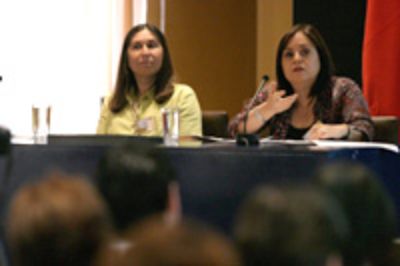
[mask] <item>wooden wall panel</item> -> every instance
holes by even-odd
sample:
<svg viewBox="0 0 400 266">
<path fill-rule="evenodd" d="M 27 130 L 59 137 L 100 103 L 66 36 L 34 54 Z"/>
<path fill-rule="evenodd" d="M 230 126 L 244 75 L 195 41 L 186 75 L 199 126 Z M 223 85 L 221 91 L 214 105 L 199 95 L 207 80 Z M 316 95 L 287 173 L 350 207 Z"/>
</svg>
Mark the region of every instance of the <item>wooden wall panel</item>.
<svg viewBox="0 0 400 266">
<path fill-rule="evenodd" d="M 196 90 L 203 110 L 226 110 L 230 116 L 236 114 L 242 107 L 245 100 L 252 96 L 262 75 L 268 74 L 274 79 L 275 65 L 275 54 L 277 43 L 282 34 L 292 26 L 292 0 L 166 0 L 166 33 L 176 72 L 177 81 L 189 84 Z M 160 25 L 160 0 L 149 0 L 149 22 Z"/>
<path fill-rule="evenodd" d="M 257 63 L 257 74 L 256 81 L 260 80 L 263 75 L 268 74 L 272 80 L 275 78 L 275 62 L 277 47 L 280 39 L 284 33 L 290 29 L 293 23 L 293 5 L 292 0 L 258 0 L 257 5 L 257 53 L 256 57 Z"/>
<path fill-rule="evenodd" d="M 160 0 L 147 0 L 148 2 L 148 10 L 147 19 L 148 23 L 150 23 L 160 27 Z"/>
<path fill-rule="evenodd" d="M 166 22 L 166 31 L 177 75 L 178 81 L 189 84 L 196 90 L 203 110 L 210 109 L 226 110 L 232 115 L 240 109 L 245 98 L 249 97 L 254 90 L 255 85 L 256 61 L 256 0 L 174 0 L 167 1 Z"/>
</svg>

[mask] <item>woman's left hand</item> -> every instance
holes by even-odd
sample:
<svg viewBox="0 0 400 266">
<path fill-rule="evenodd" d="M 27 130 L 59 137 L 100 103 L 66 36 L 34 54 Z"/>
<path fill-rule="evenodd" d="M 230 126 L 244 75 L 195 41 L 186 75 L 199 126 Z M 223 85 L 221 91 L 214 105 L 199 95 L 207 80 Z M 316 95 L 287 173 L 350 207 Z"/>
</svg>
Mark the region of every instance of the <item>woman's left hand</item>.
<svg viewBox="0 0 400 266">
<path fill-rule="evenodd" d="M 324 124 L 320 122 L 316 122 L 304 136 L 303 138 L 309 140 L 331 139 L 341 139 L 349 135 L 349 126 L 346 124 Z"/>
</svg>

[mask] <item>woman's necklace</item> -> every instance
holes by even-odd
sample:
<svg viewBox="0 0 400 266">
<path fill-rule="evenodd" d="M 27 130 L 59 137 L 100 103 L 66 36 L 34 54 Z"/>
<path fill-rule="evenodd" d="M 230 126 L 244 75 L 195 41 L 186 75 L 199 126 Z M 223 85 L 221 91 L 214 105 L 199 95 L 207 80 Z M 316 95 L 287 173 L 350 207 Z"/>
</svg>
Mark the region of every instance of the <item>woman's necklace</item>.
<svg viewBox="0 0 400 266">
<path fill-rule="evenodd" d="M 134 133 L 138 135 L 142 135 L 146 133 L 147 132 L 153 131 L 155 126 L 155 122 L 153 117 L 142 117 L 142 113 L 141 108 L 146 108 L 147 104 L 143 101 L 146 101 L 141 96 L 136 99 L 134 99 L 131 105 L 132 105 L 133 119 L 133 127 Z M 146 98 L 147 96 L 142 96 Z M 143 106 L 141 105 L 144 104 Z"/>
<path fill-rule="evenodd" d="M 131 108 L 133 115 L 133 122 L 132 126 L 134 131 L 134 133 L 139 133 L 141 128 L 140 125 L 139 121 L 140 121 L 139 117 L 139 113 L 140 105 L 138 101 L 136 100 L 134 100 L 131 104 Z"/>
</svg>

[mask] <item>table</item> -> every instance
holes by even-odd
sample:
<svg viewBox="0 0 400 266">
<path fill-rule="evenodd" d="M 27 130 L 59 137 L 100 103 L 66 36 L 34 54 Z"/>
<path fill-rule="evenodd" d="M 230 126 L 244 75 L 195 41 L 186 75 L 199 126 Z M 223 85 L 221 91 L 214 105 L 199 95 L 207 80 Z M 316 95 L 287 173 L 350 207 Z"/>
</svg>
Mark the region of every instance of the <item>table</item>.
<svg viewBox="0 0 400 266">
<path fill-rule="evenodd" d="M 288 146 L 282 145 L 254 147 L 237 147 L 233 145 L 202 145 L 198 147 L 182 147 L 168 148 L 161 146 L 155 146 L 158 151 L 166 155 L 175 171 L 180 184 L 183 208 L 184 214 L 204 221 L 213 225 L 227 234 L 231 234 L 232 224 L 237 208 L 247 193 L 258 185 L 264 183 L 303 183 L 309 181 L 313 171 L 322 164 L 333 160 L 344 159 L 356 160 L 366 164 L 379 175 L 380 180 L 388 190 L 396 205 L 398 217 L 400 217 L 400 158 L 399 154 L 381 149 L 370 148 L 364 149 L 323 149 L 315 150 L 307 146 Z M 7 157 L 0 157 L 0 181 L 2 192 L 2 199 L 0 205 L 0 217 L 3 222 L 8 202 L 17 189 L 23 184 L 37 180 L 50 171 L 58 169 L 70 174 L 81 174 L 93 182 L 98 161 L 111 145 L 101 145 L 94 143 L 87 145 L 73 143 L 63 144 L 58 143 L 49 145 L 13 145 L 9 170 L 7 175 Z"/>
</svg>

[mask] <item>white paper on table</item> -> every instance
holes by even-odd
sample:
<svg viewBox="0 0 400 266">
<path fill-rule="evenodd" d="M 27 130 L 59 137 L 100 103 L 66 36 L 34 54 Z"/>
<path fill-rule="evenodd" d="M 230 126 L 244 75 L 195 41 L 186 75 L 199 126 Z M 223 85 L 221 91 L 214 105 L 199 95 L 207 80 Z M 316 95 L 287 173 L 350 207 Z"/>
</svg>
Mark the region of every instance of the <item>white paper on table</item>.
<svg viewBox="0 0 400 266">
<path fill-rule="evenodd" d="M 388 150 L 397 153 L 399 153 L 399 148 L 397 145 L 388 143 L 372 142 L 360 142 L 348 141 L 328 140 L 316 140 L 312 141 L 319 147 L 328 148 L 379 148 Z"/>
<path fill-rule="evenodd" d="M 310 140 L 306 140 L 302 139 L 298 140 L 286 139 L 287 140 L 279 139 L 271 139 L 271 137 L 267 137 L 260 140 L 260 143 L 265 144 L 278 144 L 287 145 L 302 146 L 306 146 L 315 145 L 315 143 L 314 142 Z"/>
</svg>

